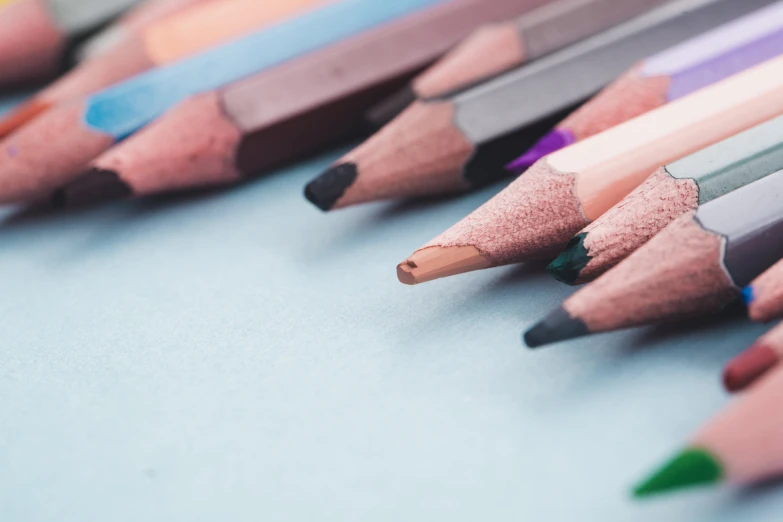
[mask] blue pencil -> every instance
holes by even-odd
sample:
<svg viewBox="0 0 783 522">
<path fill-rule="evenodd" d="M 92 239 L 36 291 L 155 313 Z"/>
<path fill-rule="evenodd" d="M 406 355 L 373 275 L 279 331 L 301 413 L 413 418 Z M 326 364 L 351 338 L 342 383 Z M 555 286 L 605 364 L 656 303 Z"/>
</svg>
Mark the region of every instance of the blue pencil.
<svg viewBox="0 0 783 522">
<path fill-rule="evenodd" d="M 187 97 L 223 86 L 295 58 L 322 47 L 446 0 L 341 0 L 300 16 L 244 37 L 183 61 L 145 73 L 95 94 L 82 101 L 55 107 L 6 139 L 0 152 L 0 203 L 28 201 L 43 195 L 77 175 L 88 162 L 120 140 L 134 133 Z"/>
</svg>

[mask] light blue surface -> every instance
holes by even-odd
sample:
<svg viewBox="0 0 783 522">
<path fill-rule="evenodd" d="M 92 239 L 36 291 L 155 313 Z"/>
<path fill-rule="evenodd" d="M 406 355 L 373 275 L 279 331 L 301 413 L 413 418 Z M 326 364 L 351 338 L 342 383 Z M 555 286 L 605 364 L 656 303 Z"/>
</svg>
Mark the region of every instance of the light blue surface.
<svg viewBox="0 0 783 522">
<path fill-rule="evenodd" d="M 215 89 L 323 46 L 400 17 L 422 8 L 440 3 L 445 0 L 340 0 L 180 62 L 150 71 L 102 91 L 88 98 L 84 119 L 88 125 L 119 140 L 133 133 L 188 96 Z"/>
<path fill-rule="evenodd" d="M 740 491 L 725 489 L 636 504 L 628 500 L 627 487 L 679 447 L 692 430 L 727 402 L 717 378 L 723 363 L 765 330 L 736 314 L 677 328 L 647 329 L 590 338 L 531 353 L 519 345 L 519 333 L 560 302 L 571 290 L 547 278 L 540 267 L 504 268 L 408 288 L 396 282 L 394 265 L 417 247 L 489 198 L 497 186 L 460 199 L 409 205 L 379 204 L 323 215 L 301 198 L 302 185 L 338 156 L 337 152 L 227 192 L 129 203 L 67 215 L 20 215 L 10 209 L 0 212 L 0 317 L 0 519 L 4 522 L 384 521 L 689 522 L 778 521 L 783 510 L 783 489 L 772 486 Z"/>
</svg>

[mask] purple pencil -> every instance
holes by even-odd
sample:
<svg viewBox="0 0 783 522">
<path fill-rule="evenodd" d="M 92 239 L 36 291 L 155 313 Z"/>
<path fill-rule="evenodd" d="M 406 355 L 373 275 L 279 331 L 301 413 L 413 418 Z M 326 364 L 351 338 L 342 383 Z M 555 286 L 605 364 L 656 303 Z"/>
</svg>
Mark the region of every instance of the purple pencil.
<svg viewBox="0 0 783 522">
<path fill-rule="evenodd" d="M 508 168 L 520 173 L 548 154 L 594 135 L 701 89 L 779 55 L 783 53 L 783 0 L 730 22 L 651 57 L 636 65 L 562 122 L 523 155 L 510 164 Z"/>
</svg>

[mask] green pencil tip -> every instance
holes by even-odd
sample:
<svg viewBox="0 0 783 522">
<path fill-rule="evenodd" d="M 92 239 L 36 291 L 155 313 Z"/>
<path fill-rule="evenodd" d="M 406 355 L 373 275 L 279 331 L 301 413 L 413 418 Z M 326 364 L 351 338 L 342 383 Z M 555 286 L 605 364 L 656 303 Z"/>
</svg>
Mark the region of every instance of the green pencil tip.
<svg viewBox="0 0 783 522">
<path fill-rule="evenodd" d="M 723 470 L 717 458 L 708 451 L 700 448 L 688 448 L 679 454 L 633 490 L 634 497 L 640 498 L 689 487 L 704 486 L 721 482 L 723 475 Z"/>
<path fill-rule="evenodd" d="M 581 233 L 570 240 L 564 251 L 554 260 L 547 266 L 546 271 L 557 280 L 566 284 L 572 285 L 578 280 L 581 270 L 588 264 L 591 259 L 584 245 L 584 240 L 587 235 L 586 233 Z"/>
</svg>

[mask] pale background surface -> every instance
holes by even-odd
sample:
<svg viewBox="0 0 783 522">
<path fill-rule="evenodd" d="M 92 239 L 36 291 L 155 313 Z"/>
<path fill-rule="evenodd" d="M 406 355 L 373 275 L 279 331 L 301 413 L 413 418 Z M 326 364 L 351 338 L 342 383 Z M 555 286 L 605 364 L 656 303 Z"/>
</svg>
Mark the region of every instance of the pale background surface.
<svg viewBox="0 0 783 522">
<path fill-rule="evenodd" d="M 490 197 L 497 187 L 464 198 L 411 205 L 379 204 L 323 215 L 301 198 L 301 186 L 338 154 L 334 153 L 227 192 L 116 205 L 62 216 L 19 217 L 11 210 L 0 211 L 0 520 L 5 522 L 208 521 L 564 521 L 773 521 L 783 514 L 783 489 L 772 486 L 691 494 L 640 504 L 629 501 L 628 486 L 680 445 L 694 428 L 726 402 L 717 380 L 723 363 L 765 330 L 736 313 L 696 325 L 636 331 L 577 341 L 534 353 L 522 347 L 518 334 L 570 292 L 535 268 L 498 269 L 410 288 L 397 283 L 394 268 L 407 254 Z"/>
</svg>

